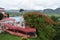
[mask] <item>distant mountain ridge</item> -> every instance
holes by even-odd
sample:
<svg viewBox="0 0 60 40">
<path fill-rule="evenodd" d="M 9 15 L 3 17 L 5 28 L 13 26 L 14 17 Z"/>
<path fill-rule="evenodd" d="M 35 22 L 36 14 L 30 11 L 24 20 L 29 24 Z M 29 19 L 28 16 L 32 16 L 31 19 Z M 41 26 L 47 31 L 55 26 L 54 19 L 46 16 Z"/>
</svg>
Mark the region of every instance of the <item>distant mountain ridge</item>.
<svg viewBox="0 0 60 40">
<path fill-rule="evenodd" d="M 60 14 L 60 8 L 58 8 L 54 10 L 52 9 L 44 9 L 43 12 L 46 13 L 56 13 Z"/>
<path fill-rule="evenodd" d="M 60 8 L 56 8 L 55 10 L 51 9 L 47 9 L 41 10 L 24 10 L 24 12 L 33 12 L 34 11 L 46 13 L 55 13 L 60 14 Z M 4 10 L 7 12 L 19 13 L 19 10 Z"/>
</svg>

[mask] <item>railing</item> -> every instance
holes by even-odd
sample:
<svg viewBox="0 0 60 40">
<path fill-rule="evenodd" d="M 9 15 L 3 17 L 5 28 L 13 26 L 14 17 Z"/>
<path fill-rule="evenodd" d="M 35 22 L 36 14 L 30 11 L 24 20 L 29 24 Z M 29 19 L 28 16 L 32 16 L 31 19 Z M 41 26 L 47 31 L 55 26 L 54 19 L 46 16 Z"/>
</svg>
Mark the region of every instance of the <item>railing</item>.
<svg viewBox="0 0 60 40">
<path fill-rule="evenodd" d="M 1 33 L 5 30 L 4 27 L 4 22 L 0 22 L 0 33 Z"/>
<path fill-rule="evenodd" d="M 0 27 L 4 26 L 4 23 L 6 22 L 0 22 Z"/>
</svg>

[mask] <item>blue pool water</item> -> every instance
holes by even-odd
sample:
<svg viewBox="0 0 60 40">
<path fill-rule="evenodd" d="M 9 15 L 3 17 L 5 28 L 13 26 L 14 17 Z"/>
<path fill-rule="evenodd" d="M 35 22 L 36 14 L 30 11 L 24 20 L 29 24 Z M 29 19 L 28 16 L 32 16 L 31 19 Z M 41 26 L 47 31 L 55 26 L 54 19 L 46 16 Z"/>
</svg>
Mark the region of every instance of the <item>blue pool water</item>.
<svg viewBox="0 0 60 40">
<path fill-rule="evenodd" d="M 14 18 L 18 23 L 20 21 L 20 17 L 11 17 Z"/>
</svg>

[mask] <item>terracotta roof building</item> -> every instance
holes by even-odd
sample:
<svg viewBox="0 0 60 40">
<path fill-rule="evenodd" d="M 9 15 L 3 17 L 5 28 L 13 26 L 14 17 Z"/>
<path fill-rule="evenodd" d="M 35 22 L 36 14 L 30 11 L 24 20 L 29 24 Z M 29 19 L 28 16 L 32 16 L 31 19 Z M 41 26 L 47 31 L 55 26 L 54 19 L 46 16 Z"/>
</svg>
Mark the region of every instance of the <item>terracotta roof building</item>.
<svg viewBox="0 0 60 40">
<path fill-rule="evenodd" d="M 0 8 L 0 12 L 4 12 L 4 8 Z"/>
</svg>

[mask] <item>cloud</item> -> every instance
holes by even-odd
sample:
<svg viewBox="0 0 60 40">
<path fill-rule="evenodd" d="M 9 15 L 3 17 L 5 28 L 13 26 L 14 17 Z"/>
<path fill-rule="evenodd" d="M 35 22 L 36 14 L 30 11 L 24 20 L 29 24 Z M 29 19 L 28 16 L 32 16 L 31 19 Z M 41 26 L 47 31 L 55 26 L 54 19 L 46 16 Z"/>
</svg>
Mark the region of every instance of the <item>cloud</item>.
<svg viewBox="0 0 60 40">
<path fill-rule="evenodd" d="M 31 9 L 36 10 L 44 9 L 49 8 L 56 9 L 54 8 L 60 7 L 60 0 L 1 0 L 3 1 L 0 0 L 0 7 L 2 7 L 6 9 L 20 9 L 21 8 L 31 10 Z"/>
</svg>

